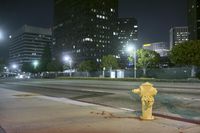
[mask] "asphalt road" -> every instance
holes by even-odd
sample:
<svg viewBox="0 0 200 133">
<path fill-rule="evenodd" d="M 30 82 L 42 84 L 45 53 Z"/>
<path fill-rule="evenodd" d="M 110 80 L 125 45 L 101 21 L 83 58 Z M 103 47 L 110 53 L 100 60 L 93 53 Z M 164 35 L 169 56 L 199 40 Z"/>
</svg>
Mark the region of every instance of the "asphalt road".
<svg viewBox="0 0 200 133">
<path fill-rule="evenodd" d="M 20 91 L 26 92 L 30 92 L 46 96 L 68 98 L 75 100 L 90 102 L 98 104 L 106 105 L 118 108 L 133 110 L 140 112 L 141 108 L 139 96 L 136 95 L 130 92 L 134 88 L 138 88 L 141 82 L 136 82 L 114 81 L 107 81 L 85 80 L 45 80 L 0 80 L 0 87 L 2 88 Z M 166 83 L 158 82 L 152 84 L 158 89 L 158 93 L 155 99 L 154 112 L 162 114 L 166 114 L 174 116 L 179 116 L 183 118 L 195 120 L 200 120 L 200 83 Z"/>
</svg>

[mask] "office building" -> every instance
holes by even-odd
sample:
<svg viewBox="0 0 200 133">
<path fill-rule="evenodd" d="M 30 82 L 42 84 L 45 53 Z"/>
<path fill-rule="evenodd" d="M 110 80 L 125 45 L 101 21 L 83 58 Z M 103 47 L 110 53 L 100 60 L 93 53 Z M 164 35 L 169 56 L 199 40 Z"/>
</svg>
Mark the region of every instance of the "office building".
<svg viewBox="0 0 200 133">
<path fill-rule="evenodd" d="M 189 36 L 188 27 L 184 26 L 186 27 L 174 27 L 170 29 L 170 51 L 173 47 L 174 46 L 189 40 Z"/>
<path fill-rule="evenodd" d="M 117 46 L 113 43 L 114 41 L 113 33 L 117 16 L 118 16 L 118 0 L 54 0 L 55 4 L 54 19 L 54 24 L 53 33 L 55 38 L 55 42 L 53 43 L 53 47 L 54 55 L 58 58 L 62 59 L 62 57 L 66 54 L 72 57 L 74 63 L 79 63 L 85 60 L 92 60 L 97 62 L 101 62 L 102 56 L 110 54 L 115 54 L 115 49 Z"/>
<path fill-rule="evenodd" d="M 169 50 L 168 43 L 166 42 L 153 42 L 155 43 L 151 43 L 145 44 L 143 45 L 143 49 L 145 49 L 157 52 L 160 56 L 160 57 L 164 57 L 168 56 L 169 52 Z"/>
<path fill-rule="evenodd" d="M 122 48 L 129 44 L 136 44 L 138 40 L 138 29 L 137 20 L 134 18 L 119 18 L 118 17 L 117 22 L 116 26 L 117 24 L 116 32 L 113 33 L 113 35 L 117 37 L 117 41 L 121 44 L 119 46 Z"/>
<path fill-rule="evenodd" d="M 188 21 L 189 35 L 189 39 L 192 40 L 200 40 L 200 0 L 188 0 Z"/>
<path fill-rule="evenodd" d="M 11 35 L 10 35 L 9 54 L 9 62 L 10 64 L 14 63 L 18 65 L 22 65 L 24 63 L 29 63 L 40 59 L 43 53 L 44 48 L 48 45 L 49 47 L 52 43 L 52 34 L 51 29 L 49 29 L 24 25 L 24 26 Z"/>
<path fill-rule="evenodd" d="M 138 46 L 138 27 L 137 20 L 134 18 L 118 18 L 116 22 L 116 30 L 117 31 L 113 32 L 114 40 L 116 41 L 115 44 L 117 44 L 118 48 L 117 54 L 120 59 L 120 63 L 122 68 L 127 67 L 129 63 L 128 61 L 128 57 L 130 53 L 127 52 L 127 49 L 128 45 L 135 45 L 133 46 L 137 48 Z"/>
</svg>

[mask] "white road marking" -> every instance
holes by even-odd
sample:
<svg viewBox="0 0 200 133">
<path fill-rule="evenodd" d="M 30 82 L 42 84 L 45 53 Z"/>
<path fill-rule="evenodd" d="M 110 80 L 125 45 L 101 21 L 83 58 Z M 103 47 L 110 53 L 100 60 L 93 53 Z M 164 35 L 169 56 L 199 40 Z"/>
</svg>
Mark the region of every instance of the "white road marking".
<svg viewBox="0 0 200 133">
<path fill-rule="evenodd" d="M 125 108 L 120 108 L 120 109 L 133 112 L 134 111 L 136 110 Z"/>
<path fill-rule="evenodd" d="M 93 104 L 82 102 L 77 101 L 65 98 L 59 98 L 44 96 L 36 96 L 36 97 L 45 99 L 55 101 L 64 103 L 69 104 L 83 106 L 95 106 L 97 105 Z"/>
</svg>

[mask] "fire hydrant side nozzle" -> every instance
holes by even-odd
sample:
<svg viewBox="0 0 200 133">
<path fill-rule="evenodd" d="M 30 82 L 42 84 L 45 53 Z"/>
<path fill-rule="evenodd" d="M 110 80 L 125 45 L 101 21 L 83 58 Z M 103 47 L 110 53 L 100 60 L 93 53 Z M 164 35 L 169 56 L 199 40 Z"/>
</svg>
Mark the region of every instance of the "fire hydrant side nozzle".
<svg viewBox="0 0 200 133">
<path fill-rule="evenodd" d="M 154 97 L 157 93 L 157 89 L 153 87 L 153 84 L 151 84 L 148 82 L 147 82 L 143 84 L 137 89 L 133 89 L 132 92 L 139 95 L 141 97 L 142 109 L 142 116 L 140 116 L 141 119 L 146 120 L 153 120 L 154 118 L 154 116 L 152 116 L 152 109 L 154 102 Z"/>
<path fill-rule="evenodd" d="M 140 89 L 133 89 L 132 92 L 136 94 L 140 95 Z"/>
</svg>

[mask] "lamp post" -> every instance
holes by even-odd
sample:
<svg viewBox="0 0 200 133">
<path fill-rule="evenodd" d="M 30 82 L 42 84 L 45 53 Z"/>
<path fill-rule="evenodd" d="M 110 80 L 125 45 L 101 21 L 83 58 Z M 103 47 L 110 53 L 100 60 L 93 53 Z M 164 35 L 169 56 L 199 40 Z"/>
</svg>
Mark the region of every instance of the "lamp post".
<svg viewBox="0 0 200 133">
<path fill-rule="evenodd" d="M 32 62 L 34 63 L 32 63 L 34 67 L 35 70 L 39 64 L 40 63 L 36 60 L 34 61 Z"/>
<path fill-rule="evenodd" d="M 3 38 L 3 33 L 1 29 L 0 32 L 0 41 L 3 40 L 4 36 Z"/>
<path fill-rule="evenodd" d="M 65 62 L 65 63 L 69 63 L 70 69 L 70 78 L 72 74 L 71 72 L 72 66 L 72 61 L 71 57 L 66 55 L 67 56 L 63 56 L 65 57 L 63 58 Z"/>
<path fill-rule="evenodd" d="M 12 67 L 13 69 L 17 69 L 17 65 L 15 64 L 13 64 Z"/>
<path fill-rule="evenodd" d="M 8 67 L 5 66 L 4 69 L 5 72 L 8 72 L 9 71 Z"/>
<path fill-rule="evenodd" d="M 11 65 L 11 70 L 14 74 L 16 72 L 17 74 L 18 70 L 18 65 L 14 63 L 14 64 Z"/>
<path fill-rule="evenodd" d="M 105 76 L 105 67 L 103 67 L 103 79 Z"/>
<path fill-rule="evenodd" d="M 33 67 L 34 65 L 34 71 L 33 69 L 34 73 L 34 77 L 35 75 L 37 78 L 38 74 L 37 71 L 38 73 L 37 69 L 36 69 L 39 64 L 38 60 L 34 60 L 32 63 Z"/>
<path fill-rule="evenodd" d="M 132 57 L 133 55 L 134 61 L 134 78 L 138 77 L 137 76 L 137 71 L 136 64 L 137 66 L 136 57 L 136 48 L 134 46 L 130 45 L 127 47 L 127 50 Z"/>
</svg>

